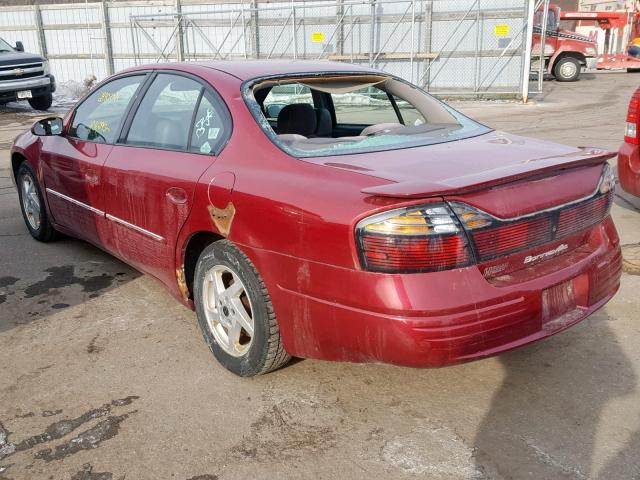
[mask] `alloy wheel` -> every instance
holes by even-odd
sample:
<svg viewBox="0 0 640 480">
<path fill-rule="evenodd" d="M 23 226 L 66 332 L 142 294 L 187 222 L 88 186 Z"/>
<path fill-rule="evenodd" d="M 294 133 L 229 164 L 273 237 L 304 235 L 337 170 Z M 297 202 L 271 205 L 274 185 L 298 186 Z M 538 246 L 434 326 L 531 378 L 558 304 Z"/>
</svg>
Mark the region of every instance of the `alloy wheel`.
<svg viewBox="0 0 640 480">
<path fill-rule="evenodd" d="M 207 272 L 204 279 L 203 296 L 207 325 L 220 347 L 228 354 L 237 357 L 244 355 L 249 350 L 254 332 L 254 325 L 252 305 L 245 286 L 236 272 L 224 265 L 216 265 Z"/>
<path fill-rule="evenodd" d="M 26 218 L 33 230 L 38 230 L 41 222 L 41 206 L 34 180 L 30 174 L 24 174 L 22 177 L 22 202 Z"/>
</svg>

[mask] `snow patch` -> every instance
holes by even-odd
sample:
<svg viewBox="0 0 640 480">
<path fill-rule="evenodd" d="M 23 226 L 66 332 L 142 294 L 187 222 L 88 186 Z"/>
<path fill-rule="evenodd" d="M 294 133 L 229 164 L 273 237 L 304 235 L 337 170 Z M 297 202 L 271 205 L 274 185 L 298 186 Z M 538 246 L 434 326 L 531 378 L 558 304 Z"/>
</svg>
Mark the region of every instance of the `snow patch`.
<svg viewBox="0 0 640 480">
<path fill-rule="evenodd" d="M 466 445 L 461 437 L 453 430 L 445 426 L 435 426 L 426 424 L 417 426 L 409 434 L 395 436 L 383 445 L 380 454 L 381 461 L 412 475 L 428 475 L 428 478 L 438 479 L 451 478 L 480 479 L 483 475 L 476 465 L 473 456 L 475 451 Z"/>
</svg>

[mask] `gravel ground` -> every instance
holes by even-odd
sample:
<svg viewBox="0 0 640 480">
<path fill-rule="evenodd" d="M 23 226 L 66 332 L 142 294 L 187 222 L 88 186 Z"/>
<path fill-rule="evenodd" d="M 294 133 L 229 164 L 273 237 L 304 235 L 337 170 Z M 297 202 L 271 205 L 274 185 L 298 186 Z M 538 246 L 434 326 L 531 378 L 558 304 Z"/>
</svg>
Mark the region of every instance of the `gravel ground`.
<svg viewBox="0 0 640 480">
<path fill-rule="evenodd" d="M 640 276 L 624 273 L 620 292 L 607 306 L 577 326 L 550 339 L 495 358 L 439 370 L 418 370 L 382 365 L 362 365 L 300 360 L 273 374 L 249 380 L 236 378 L 216 364 L 200 336 L 193 313 L 176 303 L 158 283 L 85 243 L 68 238 L 46 246 L 31 240 L 20 216 L 16 194 L 9 180 L 7 151 L 13 138 L 32 123 L 36 114 L 14 104 L 0 109 L 0 479 L 274 479 L 428 478 L 433 479 L 640 479 L 640 299 Z M 454 102 L 457 108 L 492 127 L 573 145 L 591 145 L 616 149 L 621 142 L 628 101 L 640 78 L 629 74 L 591 74 L 575 84 L 545 83 L 545 95 L 526 105 L 509 102 Z M 640 201 L 618 193 L 613 210 L 628 259 L 636 258 L 640 232 Z M 62 101 L 55 109 L 61 113 L 69 102 Z"/>
</svg>

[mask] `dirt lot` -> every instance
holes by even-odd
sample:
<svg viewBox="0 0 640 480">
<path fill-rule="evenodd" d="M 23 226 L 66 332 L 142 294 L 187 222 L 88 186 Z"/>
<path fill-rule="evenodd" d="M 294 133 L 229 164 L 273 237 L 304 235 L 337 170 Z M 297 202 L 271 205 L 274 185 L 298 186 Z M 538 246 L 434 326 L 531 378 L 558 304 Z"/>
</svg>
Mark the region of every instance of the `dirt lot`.
<svg viewBox="0 0 640 480">
<path fill-rule="evenodd" d="M 564 334 L 499 357 L 440 370 L 418 370 L 381 365 L 357 365 L 301 360 L 274 374 L 249 380 L 233 377 L 214 362 L 198 331 L 194 314 L 176 303 L 159 284 L 87 244 L 69 238 L 47 246 L 31 240 L 20 216 L 16 194 L 9 179 L 7 150 L 13 137 L 35 119 L 26 110 L 9 107 L 0 109 L 0 479 L 269 479 L 280 478 L 313 479 L 377 478 L 492 479 L 640 479 L 640 277 L 624 273 L 620 292 L 605 308 Z M 640 82 L 640 76 L 624 74 L 588 75 L 576 84 L 547 83 L 545 97 L 528 106 L 507 102 L 457 102 L 459 109 L 495 128 L 574 145 L 593 145 L 616 149 L 621 141 L 628 99 Z M 618 194 L 613 213 L 625 245 L 640 242 L 640 201 Z"/>
</svg>

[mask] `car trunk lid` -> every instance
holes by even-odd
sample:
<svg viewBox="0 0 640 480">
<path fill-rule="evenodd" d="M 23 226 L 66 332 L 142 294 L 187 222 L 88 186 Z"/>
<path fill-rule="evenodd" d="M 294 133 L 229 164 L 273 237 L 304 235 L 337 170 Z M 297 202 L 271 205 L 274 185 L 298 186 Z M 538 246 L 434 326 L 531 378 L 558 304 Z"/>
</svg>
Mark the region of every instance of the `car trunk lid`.
<svg viewBox="0 0 640 480">
<path fill-rule="evenodd" d="M 438 198 L 448 202 L 462 221 L 462 216 L 456 205 L 481 213 L 491 220 L 489 225 L 478 229 L 465 229 L 478 266 L 488 279 L 503 276 L 526 268 L 533 276 L 538 266 L 553 258 L 579 250 L 588 242 L 591 229 L 607 217 L 611 203 L 611 192 L 600 194 L 599 189 L 604 163 L 615 154 L 597 148 L 575 148 L 499 133 L 447 144 L 395 152 L 395 168 L 388 157 L 350 160 L 352 170 L 368 168 L 367 173 L 394 181 L 362 188 L 363 193 L 380 197 L 391 197 L 401 200 Z"/>
</svg>

